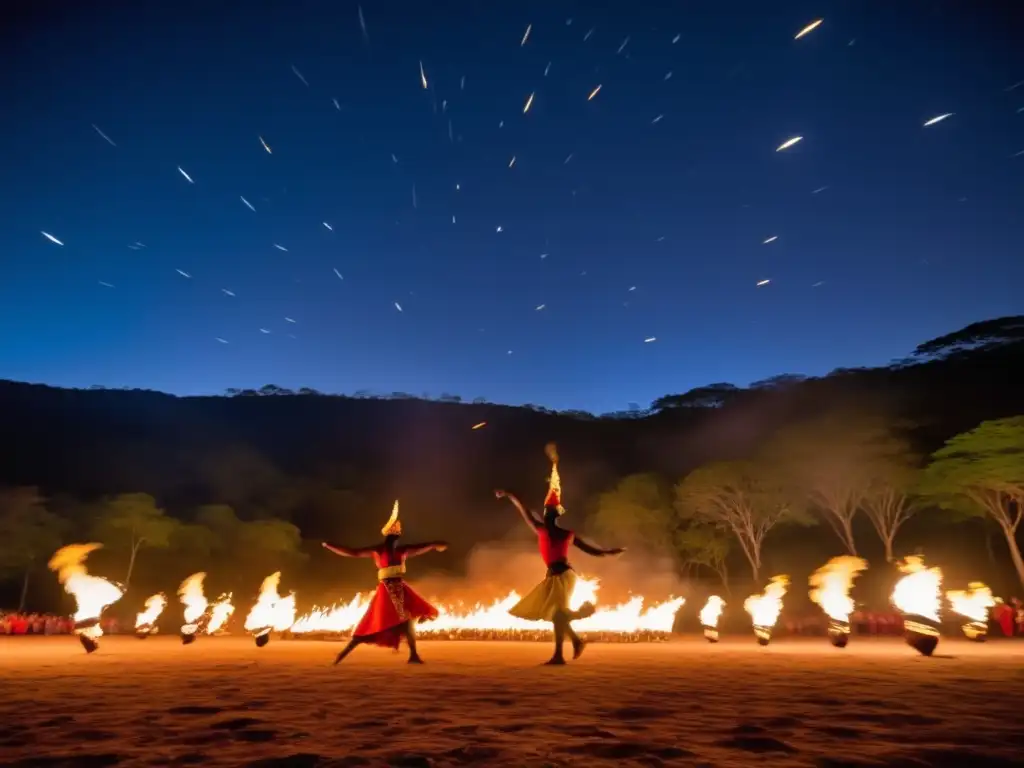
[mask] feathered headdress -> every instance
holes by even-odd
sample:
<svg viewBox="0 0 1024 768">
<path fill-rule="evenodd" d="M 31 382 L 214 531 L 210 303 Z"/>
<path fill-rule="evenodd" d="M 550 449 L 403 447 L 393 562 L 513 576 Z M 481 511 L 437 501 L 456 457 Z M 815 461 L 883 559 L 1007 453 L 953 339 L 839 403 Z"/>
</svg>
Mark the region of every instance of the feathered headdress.
<svg viewBox="0 0 1024 768">
<path fill-rule="evenodd" d="M 393 535 L 398 536 L 402 536 L 402 527 L 399 518 L 399 502 L 396 498 L 391 515 L 387 522 L 381 531 L 384 536 L 388 536 Z"/>
<path fill-rule="evenodd" d="M 550 443 L 545 447 L 545 451 L 552 465 L 551 473 L 549 477 L 549 488 L 545 499 L 544 506 L 556 509 L 559 515 L 563 515 L 566 511 L 561 502 L 561 495 L 562 495 L 558 463 L 559 459 L 556 444 Z"/>
</svg>

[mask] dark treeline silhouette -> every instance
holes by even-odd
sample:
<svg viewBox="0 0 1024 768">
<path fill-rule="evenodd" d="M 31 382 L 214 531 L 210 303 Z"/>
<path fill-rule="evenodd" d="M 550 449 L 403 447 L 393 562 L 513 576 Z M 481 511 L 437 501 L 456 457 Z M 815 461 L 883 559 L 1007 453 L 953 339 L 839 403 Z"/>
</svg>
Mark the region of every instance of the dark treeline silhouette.
<svg viewBox="0 0 1024 768">
<path fill-rule="evenodd" d="M 806 593 L 804 575 L 831 556 L 853 550 L 877 564 L 922 547 L 930 561 L 943 565 L 950 585 L 980 577 L 999 590 L 1020 590 L 1004 528 L 993 514 L 965 513 L 956 490 L 933 471 L 924 487 L 918 470 L 948 440 L 985 422 L 1024 414 L 1024 316 L 978 323 L 921 345 L 908 358 L 882 368 L 841 369 L 819 379 L 785 374 L 743 388 L 721 383 L 663 397 L 647 409 L 602 415 L 460 401 L 458 397 L 332 395 L 267 386 L 259 390 L 232 390 L 224 396 L 178 397 L 146 390 L 70 389 L 0 380 L 0 404 L 5 438 L 0 447 L 0 605 L 53 609 L 60 601 L 59 585 L 45 574 L 46 559 L 61 542 L 90 539 L 107 545 L 90 560 L 90 569 L 130 584 L 136 608 L 150 591 L 172 591 L 191 570 L 208 570 L 210 588 L 252 593 L 266 574 L 283 567 L 285 587 L 298 588 L 304 601 L 337 597 L 366 576 L 358 568 L 321 556 L 318 544 L 323 539 L 357 543 L 373 540 L 395 497 L 400 498 L 407 532 L 416 539 L 446 538 L 452 547 L 436 560 L 457 575 L 475 544 L 507 538 L 518 523 L 491 493 L 498 486 L 539 504 L 547 481 L 543 444 L 557 440 L 562 454 L 564 498 L 575 526 L 631 539 L 630 544 L 665 555 L 681 574 L 742 589 L 779 571 L 794 574 L 794 593 Z M 744 482 L 754 507 L 780 510 L 755 563 L 746 543 L 714 509 L 714 488 Z M 893 502 L 892 488 L 915 512 L 887 543 L 870 506 Z M 861 484 L 845 496 L 835 485 L 853 476 Z M 1011 518 L 1020 499 L 1006 499 Z"/>
</svg>

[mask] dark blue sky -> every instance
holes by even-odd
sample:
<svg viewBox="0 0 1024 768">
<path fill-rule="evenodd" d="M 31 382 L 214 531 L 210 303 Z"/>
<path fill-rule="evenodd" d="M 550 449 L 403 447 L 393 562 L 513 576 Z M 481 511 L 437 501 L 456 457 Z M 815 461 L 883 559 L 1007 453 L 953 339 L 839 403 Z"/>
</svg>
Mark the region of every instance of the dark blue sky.
<svg viewBox="0 0 1024 768">
<path fill-rule="evenodd" d="M 357 2 L 249 4 L 149 3 L 150 9 L 89 10 L 95 3 L 42 3 L 3 32 L 0 216 L 0 377 L 74 386 L 134 386 L 190 395 L 272 383 L 337 392 L 397 390 L 607 412 L 714 381 L 742 384 L 782 372 L 822 374 L 838 366 L 885 364 L 923 341 L 979 319 L 1020 312 L 1024 265 L 1024 154 L 1024 63 L 1024 26 L 1010 4 L 858 2 L 543 3 L 361 2 L 369 39 L 362 39 Z M 819 16 L 825 23 L 799 41 L 796 32 Z M 795 134 L 804 140 L 782 153 L 775 148 Z M 928 128 L 924 121 L 949 111 L 956 114 Z"/>
</svg>

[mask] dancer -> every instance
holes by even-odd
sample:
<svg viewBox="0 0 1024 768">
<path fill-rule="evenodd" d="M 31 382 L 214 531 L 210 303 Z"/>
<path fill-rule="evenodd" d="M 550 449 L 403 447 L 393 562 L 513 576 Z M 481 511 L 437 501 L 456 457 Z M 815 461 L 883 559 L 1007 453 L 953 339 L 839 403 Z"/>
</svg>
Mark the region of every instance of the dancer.
<svg viewBox="0 0 1024 768">
<path fill-rule="evenodd" d="M 404 636 L 409 647 L 408 664 L 423 664 L 417 650 L 414 623 L 437 618 L 439 612 L 405 583 L 406 559 L 432 551 L 444 552 L 448 544 L 440 541 L 414 545 L 399 546 L 398 541 L 403 532 L 399 518 L 399 502 L 396 500 L 389 520 L 382 530 L 384 541 L 376 546 L 361 548 L 335 546 L 323 541 L 322 546 L 335 554 L 348 557 L 373 557 L 378 569 L 378 586 L 370 605 L 354 631 L 349 643 L 336 657 L 335 664 L 341 663 L 358 645 L 367 643 L 397 650 Z"/>
<path fill-rule="evenodd" d="M 508 612 L 512 615 L 525 620 L 552 622 L 554 631 L 555 651 L 547 665 L 564 665 L 563 645 L 566 634 L 571 639 L 574 661 L 582 654 L 585 644 L 572 628 L 571 622 L 593 614 L 594 606 L 588 602 L 575 612 L 570 609 L 570 602 L 577 578 L 568 560 L 569 547 L 573 545 L 591 556 L 605 556 L 622 554 L 623 548 L 602 549 L 583 540 L 572 531 L 560 527 L 557 521 L 566 510 L 561 503 L 561 491 L 557 451 L 553 442 L 545 448 L 552 465 L 548 494 L 544 503 L 543 519 L 528 510 L 514 494 L 501 490 L 495 490 L 496 498 L 508 498 L 517 509 L 525 522 L 536 533 L 541 556 L 547 568 L 546 578 Z"/>
</svg>

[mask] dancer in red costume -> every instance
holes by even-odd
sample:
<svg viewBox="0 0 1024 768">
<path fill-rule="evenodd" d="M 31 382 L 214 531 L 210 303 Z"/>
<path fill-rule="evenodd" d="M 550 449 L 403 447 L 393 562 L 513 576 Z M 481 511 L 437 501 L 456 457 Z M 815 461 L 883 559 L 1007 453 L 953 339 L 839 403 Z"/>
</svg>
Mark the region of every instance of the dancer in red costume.
<svg viewBox="0 0 1024 768">
<path fill-rule="evenodd" d="M 591 556 L 605 556 L 622 554 L 624 548 L 602 549 L 586 542 L 572 531 L 560 527 L 556 522 L 566 510 L 561 504 L 561 492 L 557 450 L 554 444 L 548 444 L 546 451 L 552 463 L 548 494 L 545 500 L 543 518 L 528 510 L 515 495 L 501 490 L 495 491 L 496 498 L 508 498 L 517 509 L 525 522 L 536 534 L 541 555 L 547 568 L 546 578 L 508 612 L 513 616 L 526 620 L 552 622 L 554 630 L 555 652 L 546 665 L 564 665 L 563 647 L 565 636 L 569 636 L 573 649 L 573 658 L 578 659 L 586 645 L 572 628 L 571 622 L 593 614 L 594 606 L 588 602 L 575 611 L 570 609 L 570 602 L 577 577 L 568 561 L 568 552 L 572 545 Z"/>
<path fill-rule="evenodd" d="M 438 618 L 438 611 L 404 582 L 405 560 L 431 551 L 444 552 L 448 544 L 441 541 L 401 546 L 397 543 L 402 533 L 401 524 L 398 518 L 399 504 L 396 499 L 389 521 L 382 530 L 385 540 L 376 546 L 361 548 L 349 548 L 322 543 L 323 547 L 336 554 L 348 557 L 373 557 L 378 570 L 378 586 L 370 605 L 354 631 L 349 643 L 336 657 L 335 664 L 339 663 L 359 645 L 366 643 L 398 649 L 402 638 L 406 639 L 409 649 L 408 664 L 423 664 L 417 650 L 414 623 Z"/>
</svg>

